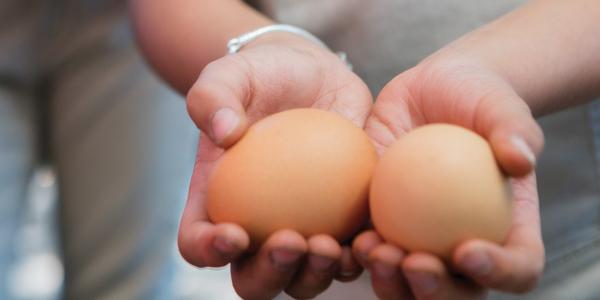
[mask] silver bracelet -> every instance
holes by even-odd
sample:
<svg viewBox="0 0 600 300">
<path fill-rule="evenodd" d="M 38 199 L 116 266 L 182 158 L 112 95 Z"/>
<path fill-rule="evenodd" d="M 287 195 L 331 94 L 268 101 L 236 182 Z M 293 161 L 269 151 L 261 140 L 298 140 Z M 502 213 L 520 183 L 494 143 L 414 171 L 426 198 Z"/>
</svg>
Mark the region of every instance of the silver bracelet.
<svg viewBox="0 0 600 300">
<path fill-rule="evenodd" d="M 272 32 L 285 32 L 292 33 L 307 39 L 324 48 L 330 50 L 329 47 L 318 38 L 309 32 L 301 28 L 295 26 L 284 24 L 276 24 L 272 25 L 266 26 L 244 34 L 240 36 L 229 40 L 227 44 L 228 53 L 233 54 L 238 52 L 247 44 L 264 34 Z M 349 69 L 352 69 L 352 65 L 348 62 L 347 56 L 345 52 L 336 52 L 336 53 Z"/>
</svg>

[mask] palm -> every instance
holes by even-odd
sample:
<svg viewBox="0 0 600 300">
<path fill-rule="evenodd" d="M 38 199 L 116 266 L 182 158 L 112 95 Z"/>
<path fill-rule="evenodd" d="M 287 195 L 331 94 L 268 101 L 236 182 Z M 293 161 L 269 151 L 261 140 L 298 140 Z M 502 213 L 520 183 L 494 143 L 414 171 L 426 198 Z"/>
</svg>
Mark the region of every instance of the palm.
<svg viewBox="0 0 600 300">
<path fill-rule="evenodd" d="M 294 49 L 280 46 L 269 46 L 277 49 L 254 49 L 229 59 L 242 61 L 247 71 L 251 69 L 254 75 L 251 97 L 244 103 L 247 118 L 253 123 L 272 114 L 288 109 L 309 107 L 331 111 L 339 114 L 349 119 L 359 126 L 364 127 L 365 120 L 369 112 L 372 99 L 369 91 L 365 84 L 334 57 L 330 66 L 322 64 L 322 60 L 318 60 L 310 54 L 295 51 Z M 202 133 L 197 156 L 197 162 L 191 182 L 191 189 L 203 195 L 205 191 L 208 178 L 213 168 L 224 152 Z M 198 201 L 204 201 L 204 197 L 197 197 Z M 282 64 L 282 60 L 289 63 Z"/>
<path fill-rule="evenodd" d="M 327 57 L 331 60 L 322 60 L 309 53 L 296 51 L 293 47 L 277 46 L 263 46 L 265 47 L 251 49 L 238 55 L 224 58 L 236 61 L 243 66 L 240 72 L 252 72 L 252 84 L 250 96 L 244 104 L 247 117 L 251 123 L 278 112 L 289 109 L 310 107 L 335 112 L 351 120 L 360 127 L 364 127 L 364 123 L 370 109 L 371 97 L 367 87 L 356 75 L 351 72 L 335 57 Z M 219 160 L 224 151 L 213 143 L 202 134 L 201 141 L 197 157 L 197 169 L 191 182 L 191 188 L 204 193 L 207 180 L 215 163 Z M 199 197 L 199 201 L 203 201 L 203 197 Z"/>
<path fill-rule="evenodd" d="M 419 126 L 430 123 L 451 123 L 463 126 L 480 133 L 484 130 L 485 125 L 479 122 L 489 117 L 497 111 L 495 107 L 507 103 L 490 103 L 486 97 L 490 89 L 497 89 L 504 84 L 487 74 L 460 71 L 467 75 L 456 76 L 452 73 L 432 74 L 425 75 L 406 73 L 395 79 L 396 83 L 382 91 L 366 123 L 366 130 L 376 146 L 380 154 L 397 139 L 409 131 Z M 525 177 L 512 179 L 511 184 L 514 192 L 515 208 L 515 217 L 513 227 L 508 241 L 518 237 L 518 226 L 523 223 L 539 225 L 538 198 L 534 172 Z"/>
</svg>

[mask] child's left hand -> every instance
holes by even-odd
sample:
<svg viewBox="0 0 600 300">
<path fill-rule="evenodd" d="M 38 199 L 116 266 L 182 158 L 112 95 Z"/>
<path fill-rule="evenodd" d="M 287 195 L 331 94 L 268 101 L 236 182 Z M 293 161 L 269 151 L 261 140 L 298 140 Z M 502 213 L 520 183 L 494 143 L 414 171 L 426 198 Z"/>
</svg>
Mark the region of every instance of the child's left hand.
<svg viewBox="0 0 600 300">
<path fill-rule="evenodd" d="M 438 258 L 426 253 L 406 253 L 392 245 L 384 243 L 375 231 L 364 232 L 355 239 L 353 249 L 356 259 L 372 272 L 373 287 L 378 296 L 383 299 L 446 299 L 479 299 L 485 297 L 485 288 L 521 293 L 532 289 L 541 275 L 544 263 L 544 249 L 541 237 L 537 189 L 533 171 L 536 155 L 540 153 L 543 145 L 543 135 L 526 104 L 506 81 L 492 69 L 468 58 L 442 55 L 424 62 L 393 79 L 381 92 L 366 123 L 366 129 L 380 153 L 402 135 L 416 127 L 429 123 L 453 123 L 470 129 L 480 134 L 489 141 L 500 165 L 509 175 L 519 177 L 512 180 L 515 205 L 513 225 L 505 244 L 501 246 L 481 240 L 466 241 L 458 246 L 454 252 L 451 264 L 452 271 Z M 466 280 L 454 275 L 454 270 L 466 276 Z"/>
</svg>

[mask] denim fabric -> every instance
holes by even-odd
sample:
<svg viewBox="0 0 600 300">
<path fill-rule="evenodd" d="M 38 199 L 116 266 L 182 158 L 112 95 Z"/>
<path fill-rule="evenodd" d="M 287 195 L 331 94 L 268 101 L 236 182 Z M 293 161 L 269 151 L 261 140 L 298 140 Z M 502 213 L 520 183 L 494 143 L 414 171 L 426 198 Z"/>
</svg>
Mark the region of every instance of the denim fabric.
<svg viewBox="0 0 600 300">
<path fill-rule="evenodd" d="M 187 116 L 183 99 L 157 80 L 144 63 L 134 47 L 126 16 L 126 1 L 51 1 L 3 0 L 0 5 L 0 282 L 5 286 L 7 265 L 11 262 L 15 229 L 31 172 L 42 157 L 52 162 L 58 176 L 60 233 L 66 273 L 65 294 L 66 299 L 171 299 L 174 266 L 172 261 L 178 220 L 185 199 L 197 142 L 197 131 Z M 6 287 L 0 285 L 0 299 L 8 299 Z"/>
</svg>

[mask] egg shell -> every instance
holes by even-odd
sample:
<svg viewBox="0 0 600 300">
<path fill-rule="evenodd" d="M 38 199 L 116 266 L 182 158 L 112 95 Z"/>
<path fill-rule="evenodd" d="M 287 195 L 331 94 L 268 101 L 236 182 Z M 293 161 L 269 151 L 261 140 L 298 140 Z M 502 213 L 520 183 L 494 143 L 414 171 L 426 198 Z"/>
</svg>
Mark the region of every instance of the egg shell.
<svg viewBox="0 0 600 300">
<path fill-rule="evenodd" d="M 488 240 L 497 243 L 503 242 L 510 228 L 512 209 L 511 195 L 507 179 L 501 171 L 495 159 L 490 145 L 479 135 L 462 127 L 446 124 L 431 124 L 416 129 L 403 136 L 384 153 L 374 172 L 370 193 L 370 207 L 372 220 L 376 229 L 385 240 L 411 252 L 420 251 L 431 253 L 446 259 L 450 259 L 453 249 L 462 241 L 475 238 Z"/>
<path fill-rule="evenodd" d="M 368 213 L 368 190 L 377 155 L 370 140 L 363 130 L 348 120 L 336 114 L 316 109 L 294 109 L 274 114 L 259 121 L 249 128 L 241 140 L 225 152 L 211 175 L 206 195 L 206 208 L 211 221 L 218 223 L 229 222 L 241 225 L 250 234 L 252 245 L 260 244 L 272 233 L 280 229 L 294 229 L 306 237 L 318 234 L 329 234 L 341 242 L 349 238 L 365 223 Z"/>
</svg>

